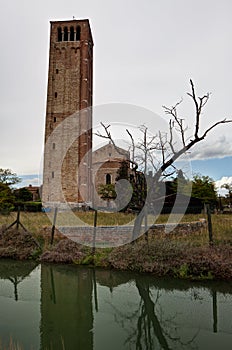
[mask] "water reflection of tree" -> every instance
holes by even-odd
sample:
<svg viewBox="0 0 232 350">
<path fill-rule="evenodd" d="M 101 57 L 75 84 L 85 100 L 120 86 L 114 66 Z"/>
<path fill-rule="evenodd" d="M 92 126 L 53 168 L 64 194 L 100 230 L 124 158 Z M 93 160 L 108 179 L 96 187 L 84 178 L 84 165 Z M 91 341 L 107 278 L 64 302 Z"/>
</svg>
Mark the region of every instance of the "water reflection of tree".
<svg viewBox="0 0 232 350">
<path fill-rule="evenodd" d="M 37 262 L 31 261 L 24 261 L 20 262 L 20 264 L 16 261 L 11 261 L 7 260 L 5 261 L 1 261 L 0 270 L 0 279 L 4 279 L 8 280 L 13 284 L 14 288 L 14 295 L 15 301 L 18 301 L 18 286 L 26 277 L 30 275 L 30 274 L 38 264 Z"/>
<path fill-rule="evenodd" d="M 129 345 L 132 349 L 141 350 L 145 349 L 148 350 L 156 349 L 157 341 L 162 349 L 168 350 L 174 347 L 180 349 L 196 349 L 197 347 L 194 341 L 196 334 L 186 342 L 183 342 L 180 335 L 178 335 L 178 328 L 175 322 L 176 315 L 174 315 L 170 318 L 164 318 L 164 313 L 160 302 L 159 302 L 161 295 L 158 289 L 155 300 L 153 300 L 149 284 L 148 282 L 139 278 L 135 278 L 135 284 L 140 297 L 140 302 L 136 310 L 129 314 L 118 310 L 112 305 L 112 306 L 116 312 L 116 320 L 124 329 L 126 328 L 125 321 L 130 323 L 131 328 L 129 330 L 129 334 L 125 342 L 125 345 Z M 134 325 L 134 320 L 137 319 L 136 328 Z"/>
</svg>

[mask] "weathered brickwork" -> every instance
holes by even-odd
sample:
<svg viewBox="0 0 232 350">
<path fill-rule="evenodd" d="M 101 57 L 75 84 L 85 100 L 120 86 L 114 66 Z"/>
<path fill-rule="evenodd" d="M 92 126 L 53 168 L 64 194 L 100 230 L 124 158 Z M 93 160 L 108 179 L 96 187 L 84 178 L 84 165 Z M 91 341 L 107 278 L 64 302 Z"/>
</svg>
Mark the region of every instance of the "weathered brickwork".
<svg viewBox="0 0 232 350">
<path fill-rule="evenodd" d="M 73 20 L 71 21 L 61 21 L 51 22 L 49 62 L 45 135 L 44 169 L 42 199 L 44 205 L 53 205 L 60 202 L 79 203 L 91 201 L 92 189 L 91 185 L 92 181 L 91 166 L 92 161 L 91 157 L 92 141 L 92 115 L 91 110 L 83 110 L 86 108 L 92 106 L 92 77 L 93 55 L 93 43 L 90 26 L 88 20 Z M 67 123 L 67 118 L 80 110 L 79 116 Z M 76 135 L 80 135 L 70 145 L 70 135 L 74 135 L 74 130 Z M 83 157 L 88 154 L 84 160 Z M 66 123 L 62 123 L 65 119 Z M 52 132 L 55 131 L 56 135 Z"/>
</svg>

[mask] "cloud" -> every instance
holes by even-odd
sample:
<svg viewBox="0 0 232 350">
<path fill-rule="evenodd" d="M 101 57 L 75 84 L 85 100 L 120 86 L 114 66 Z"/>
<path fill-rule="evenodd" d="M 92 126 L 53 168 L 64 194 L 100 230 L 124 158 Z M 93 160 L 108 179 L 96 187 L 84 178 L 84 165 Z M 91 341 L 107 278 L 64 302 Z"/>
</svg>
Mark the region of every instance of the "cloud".
<svg viewBox="0 0 232 350">
<path fill-rule="evenodd" d="M 215 185 L 217 189 L 218 194 L 222 195 L 223 196 L 227 194 L 229 192 L 225 189 L 221 188 L 222 185 L 227 184 L 232 185 L 232 176 L 227 177 L 225 176 L 223 177 L 219 180 L 215 181 Z"/>
<path fill-rule="evenodd" d="M 227 184 L 232 185 L 232 176 L 228 177 L 225 176 L 223 177 L 219 180 L 215 181 L 216 187 L 218 187 L 218 188 L 225 184 Z"/>
<path fill-rule="evenodd" d="M 223 158 L 229 156 L 231 156 L 232 152 L 232 145 L 231 141 L 228 140 L 226 136 L 222 135 L 215 139 L 211 138 L 206 142 L 201 142 L 197 145 L 191 150 L 191 154 L 190 156 L 192 160 L 199 160 L 213 158 Z"/>
</svg>

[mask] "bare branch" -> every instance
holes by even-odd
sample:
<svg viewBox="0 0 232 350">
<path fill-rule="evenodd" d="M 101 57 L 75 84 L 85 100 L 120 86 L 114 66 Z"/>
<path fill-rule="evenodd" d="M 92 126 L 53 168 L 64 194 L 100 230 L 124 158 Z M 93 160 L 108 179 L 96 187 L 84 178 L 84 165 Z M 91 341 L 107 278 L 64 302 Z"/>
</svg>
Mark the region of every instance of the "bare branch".
<svg viewBox="0 0 232 350">
<path fill-rule="evenodd" d="M 174 120 L 171 119 L 169 122 L 169 127 L 170 137 L 169 144 L 173 155 L 170 155 L 166 161 L 165 160 L 157 173 L 157 178 L 183 154 L 185 153 L 197 143 L 203 140 L 212 129 L 221 124 L 230 123 L 232 122 L 232 120 L 223 119 L 223 120 L 217 122 L 211 126 L 200 136 L 199 135 L 200 121 L 200 117 L 202 113 L 202 108 L 205 106 L 209 99 L 210 94 L 208 92 L 207 94 L 197 98 L 195 92 L 195 88 L 192 80 L 190 80 L 191 88 L 191 93 L 187 93 L 192 99 L 195 105 L 195 129 L 193 137 L 186 145 L 184 138 L 184 133 L 186 130 L 183 126 L 183 120 L 178 117 L 177 111 L 177 107 L 182 102 L 178 102 L 175 106 L 170 108 L 163 106 L 165 110 L 165 113 L 171 115 Z M 173 131 L 174 123 L 178 123 L 177 124 L 181 133 L 183 146 L 179 151 L 175 151 L 173 144 Z"/>
<path fill-rule="evenodd" d="M 175 151 L 173 143 L 173 134 L 172 130 L 174 126 L 174 123 L 170 118 L 169 123 L 169 132 L 170 136 L 169 143 L 171 150 L 173 153 L 174 155 L 175 153 Z"/>
<path fill-rule="evenodd" d="M 132 135 L 128 129 L 126 129 L 126 131 L 128 134 L 131 140 L 132 146 L 132 160 L 134 163 L 135 155 L 135 144 L 134 139 Z"/>
<path fill-rule="evenodd" d="M 180 100 L 180 101 L 175 104 L 175 105 L 170 108 L 171 107 L 166 107 L 164 104 L 162 107 L 165 111 L 166 114 L 170 114 L 173 115 L 174 118 L 178 117 L 177 116 L 177 108 L 183 101 L 183 99 Z"/>
<path fill-rule="evenodd" d="M 200 140 L 203 140 L 210 131 L 216 127 L 216 126 L 221 124 L 232 123 L 232 120 L 227 120 L 226 118 L 222 120 L 217 122 L 207 129 L 204 133 L 200 138 Z"/>
<path fill-rule="evenodd" d="M 166 173 L 164 173 L 163 172 L 162 177 L 166 178 L 171 176 L 175 174 L 176 172 L 176 170 L 174 170 L 174 171 Z"/>
<path fill-rule="evenodd" d="M 165 110 L 165 114 L 171 115 L 171 118 L 169 122 L 169 130 L 171 131 L 170 138 L 171 136 L 171 140 L 173 136 L 171 126 L 172 124 L 172 129 L 175 125 L 175 122 L 177 126 L 177 130 L 180 132 L 183 146 L 185 146 L 185 132 L 187 129 L 188 128 L 184 128 L 183 119 L 178 117 L 177 108 L 183 101 L 183 99 L 182 99 L 170 108 L 163 106 L 164 110 Z M 173 153 L 175 153 L 173 147 L 172 148 L 172 143 L 171 141 L 170 146 L 172 149 Z"/>
<path fill-rule="evenodd" d="M 113 139 L 111 134 L 109 130 L 109 129 L 111 125 L 106 126 L 102 121 L 101 124 L 105 131 L 106 135 L 99 134 L 101 133 L 99 131 L 96 133 L 95 134 L 96 136 L 104 138 L 109 140 L 112 144 L 118 153 L 124 156 L 125 156 L 125 154 L 121 149 L 121 148 L 116 145 L 114 139 Z M 129 159 L 128 158 L 128 162 L 132 164 L 134 166 L 133 170 L 137 170 L 138 166 L 138 165 L 133 159 L 133 161 Z"/>
<path fill-rule="evenodd" d="M 190 79 L 192 94 L 191 93 L 187 93 L 187 95 L 188 95 L 192 98 L 195 105 L 195 116 L 196 120 L 195 129 L 195 138 L 198 138 L 199 129 L 200 125 L 200 116 L 202 112 L 202 108 L 205 106 L 209 99 L 210 95 L 209 93 L 208 93 L 202 97 L 198 97 L 199 101 L 197 100 L 195 92 L 195 88 L 192 80 Z"/>
<path fill-rule="evenodd" d="M 174 163 L 174 161 L 191 148 L 197 143 L 203 140 L 209 132 L 213 129 L 218 125 L 232 122 L 232 120 L 228 120 L 224 119 L 214 124 L 206 130 L 202 136 L 200 137 L 198 136 L 191 140 L 190 141 L 186 146 L 182 148 L 177 152 L 171 158 L 165 162 L 164 162 L 159 171 L 157 175 L 158 176 L 170 166 Z"/>
<path fill-rule="evenodd" d="M 165 163 L 165 142 L 164 144 L 163 140 L 160 130 L 159 132 L 160 147 L 162 156 L 162 162 Z"/>
<path fill-rule="evenodd" d="M 111 125 L 105 126 L 107 125 L 103 125 L 105 124 L 101 122 L 100 124 L 101 124 L 105 131 L 106 135 L 104 135 L 100 134 L 99 130 L 97 134 L 96 132 L 95 135 L 109 140 L 111 142 L 118 153 L 125 156 L 125 153 L 115 144 L 114 139 L 113 139 L 109 130 L 109 129 Z"/>
</svg>

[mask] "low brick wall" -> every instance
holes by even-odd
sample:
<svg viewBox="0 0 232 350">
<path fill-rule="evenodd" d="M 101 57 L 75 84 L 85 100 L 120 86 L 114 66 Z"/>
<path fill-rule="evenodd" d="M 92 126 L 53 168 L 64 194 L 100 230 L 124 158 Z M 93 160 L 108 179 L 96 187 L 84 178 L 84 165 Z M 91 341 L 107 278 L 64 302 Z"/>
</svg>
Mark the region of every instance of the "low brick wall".
<svg viewBox="0 0 232 350">
<path fill-rule="evenodd" d="M 56 228 L 68 238 L 78 243 L 84 244 L 89 246 L 93 246 L 94 242 L 94 233 L 95 235 L 95 243 L 96 247 L 107 247 L 118 246 L 132 242 L 133 232 L 134 226 L 97 226 L 94 230 L 94 226 L 80 226 L 76 227 L 70 226 Z M 198 231 L 206 225 L 206 221 L 204 220 L 196 222 L 175 224 L 156 224 L 151 226 L 148 231 L 149 234 L 190 234 Z M 145 230 L 144 226 L 142 226 L 142 232 L 146 231 Z"/>
</svg>

